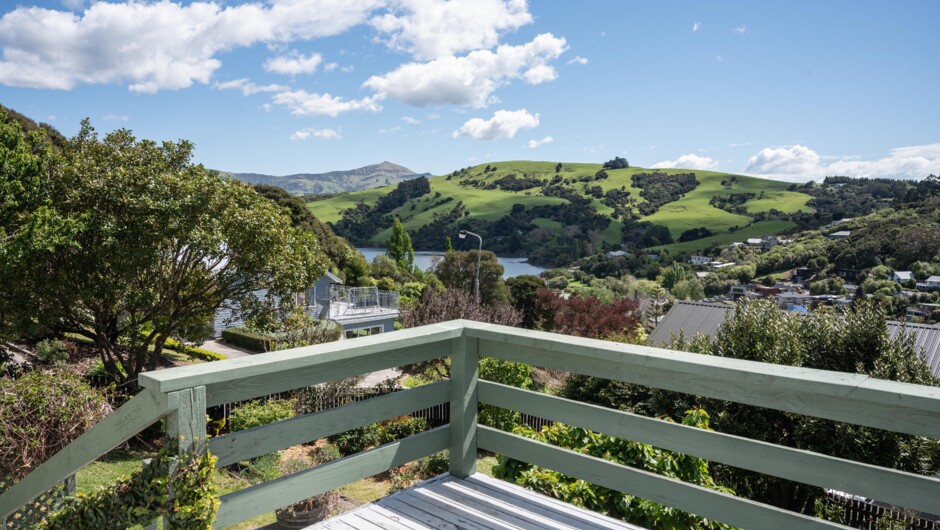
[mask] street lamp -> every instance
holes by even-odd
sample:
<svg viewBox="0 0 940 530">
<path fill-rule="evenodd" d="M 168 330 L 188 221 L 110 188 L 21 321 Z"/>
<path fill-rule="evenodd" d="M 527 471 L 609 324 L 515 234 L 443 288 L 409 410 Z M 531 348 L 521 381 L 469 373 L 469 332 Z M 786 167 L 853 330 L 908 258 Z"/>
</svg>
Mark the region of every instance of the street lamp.
<svg viewBox="0 0 940 530">
<path fill-rule="evenodd" d="M 468 235 L 476 237 L 479 240 L 478 251 L 476 273 L 474 288 L 475 300 L 478 305 L 480 304 L 479 282 L 480 278 L 480 261 L 482 250 L 482 237 L 475 233 L 465 230 L 461 230 L 457 233 L 460 239 L 465 239 Z"/>
</svg>

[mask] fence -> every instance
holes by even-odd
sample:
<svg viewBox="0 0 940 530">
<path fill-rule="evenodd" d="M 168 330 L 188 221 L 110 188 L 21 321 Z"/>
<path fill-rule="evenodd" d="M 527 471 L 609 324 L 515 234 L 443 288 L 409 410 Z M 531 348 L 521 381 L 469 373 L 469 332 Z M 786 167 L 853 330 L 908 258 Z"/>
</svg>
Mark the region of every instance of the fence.
<svg viewBox="0 0 940 530">
<path fill-rule="evenodd" d="M 854 528 L 866 530 L 896 529 L 913 530 L 940 530 L 940 522 L 935 518 L 930 518 L 925 514 L 847 496 L 833 492 L 828 492 L 826 498 L 827 505 L 841 507 L 843 512 L 844 524 Z"/>
<path fill-rule="evenodd" d="M 75 493 L 75 476 L 71 475 L 62 482 L 56 485 L 27 504 L 4 520 L 0 517 L 0 528 L 5 529 L 16 530 L 33 528 L 44 516 L 56 510 L 65 497 Z M 12 484 L 8 479 L 0 477 L 0 493 L 9 488 Z"/>
</svg>

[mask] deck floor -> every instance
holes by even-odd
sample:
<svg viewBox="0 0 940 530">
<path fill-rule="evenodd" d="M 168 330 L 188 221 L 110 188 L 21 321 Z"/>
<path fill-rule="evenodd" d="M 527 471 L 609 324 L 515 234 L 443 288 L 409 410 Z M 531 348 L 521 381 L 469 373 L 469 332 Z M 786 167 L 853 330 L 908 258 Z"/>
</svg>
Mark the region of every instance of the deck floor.
<svg viewBox="0 0 940 530">
<path fill-rule="evenodd" d="M 640 530 L 641 528 L 524 489 L 518 486 L 477 473 L 466 479 L 458 479 L 445 474 L 313 526 L 307 530 L 413 530 L 422 529 L 455 530 L 547 529 L 560 530 Z"/>
</svg>

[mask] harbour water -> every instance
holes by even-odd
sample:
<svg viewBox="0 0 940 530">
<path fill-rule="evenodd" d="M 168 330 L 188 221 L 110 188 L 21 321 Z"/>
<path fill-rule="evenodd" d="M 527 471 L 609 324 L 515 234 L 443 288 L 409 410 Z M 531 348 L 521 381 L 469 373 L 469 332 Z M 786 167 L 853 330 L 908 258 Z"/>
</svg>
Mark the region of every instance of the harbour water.
<svg viewBox="0 0 940 530">
<path fill-rule="evenodd" d="M 526 262 L 526 258 L 518 257 L 507 257 L 497 256 L 498 261 L 504 268 L 504 278 L 508 278 L 523 275 L 537 275 L 546 269 L 533 265 Z M 440 252 L 415 251 L 415 265 L 422 270 L 426 270 L 434 266 L 437 260 L 441 259 L 444 254 Z M 375 256 L 385 254 L 386 249 L 382 248 L 370 248 L 357 248 L 364 256 L 371 263 Z"/>
</svg>

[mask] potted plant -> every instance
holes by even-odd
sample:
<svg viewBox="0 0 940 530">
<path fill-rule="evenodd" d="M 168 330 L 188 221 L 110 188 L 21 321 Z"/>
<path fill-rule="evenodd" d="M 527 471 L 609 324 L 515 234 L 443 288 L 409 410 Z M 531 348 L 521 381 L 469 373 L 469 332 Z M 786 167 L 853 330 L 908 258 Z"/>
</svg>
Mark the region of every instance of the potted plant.
<svg viewBox="0 0 940 530">
<path fill-rule="evenodd" d="M 313 496 L 276 510 L 275 513 L 277 522 L 280 528 L 287 529 L 301 529 L 306 528 L 317 522 L 327 519 L 338 511 L 341 496 L 333 490 L 319 495 Z M 281 466 L 285 475 L 303 470 L 309 467 L 308 463 L 303 460 L 290 460 L 285 462 Z"/>
</svg>

